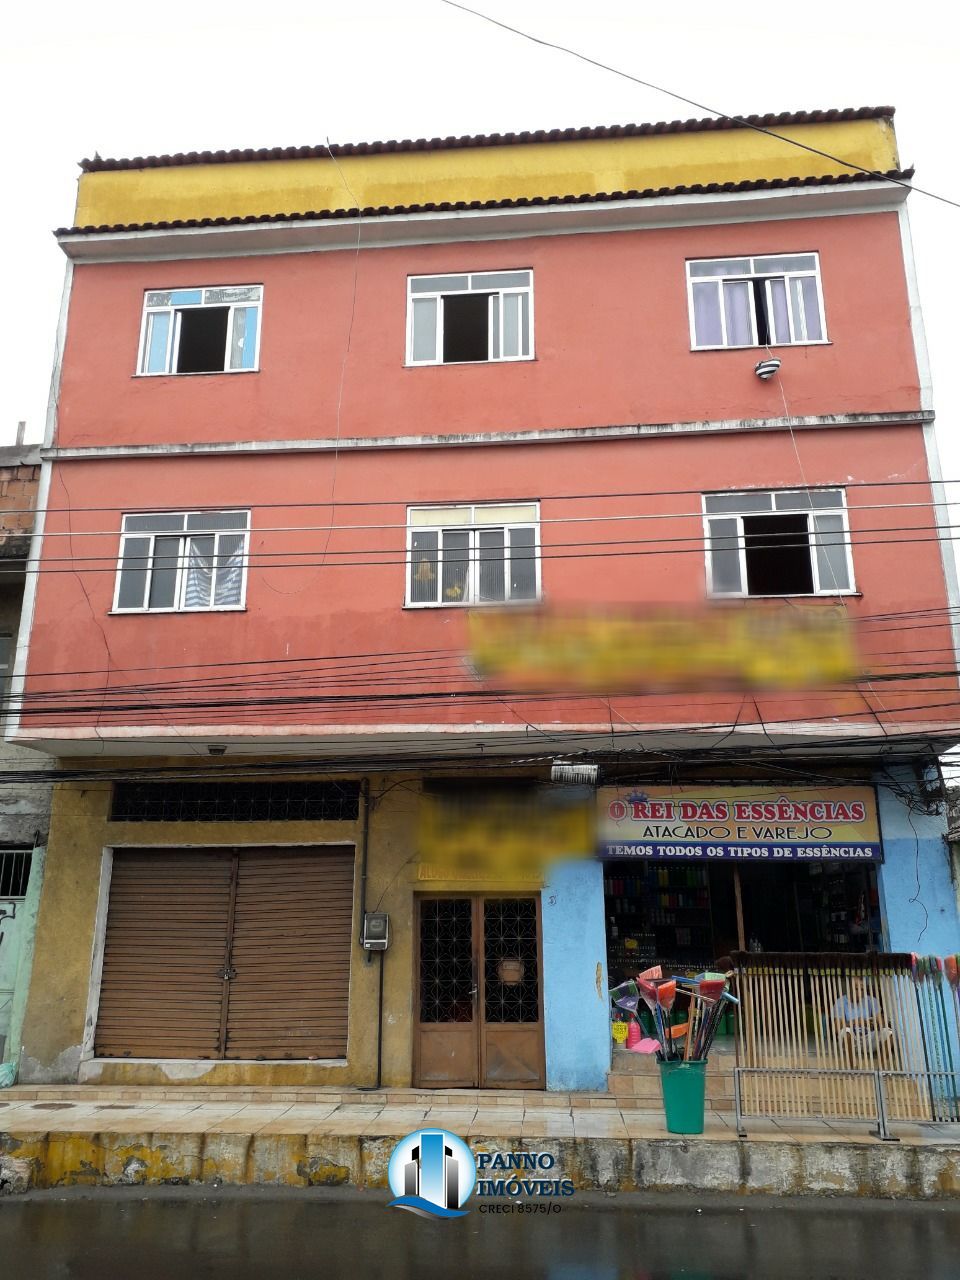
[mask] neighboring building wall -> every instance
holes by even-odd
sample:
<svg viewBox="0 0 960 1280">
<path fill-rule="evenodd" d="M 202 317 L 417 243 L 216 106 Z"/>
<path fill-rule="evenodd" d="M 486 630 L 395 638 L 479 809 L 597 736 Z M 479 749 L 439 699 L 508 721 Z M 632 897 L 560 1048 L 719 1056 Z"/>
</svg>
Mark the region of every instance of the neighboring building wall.
<svg viewBox="0 0 960 1280">
<path fill-rule="evenodd" d="M 0 1061 L 17 1061 L 20 1029 L 29 984 L 37 910 L 43 875 L 43 860 L 49 817 L 51 787 L 43 783 L 0 782 L 0 861 L 18 851 L 31 851 L 30 877 L 24 894 L 0 899 Z M 0 447 L 0 639 L 5 667 L 0 678 L 0 694 L 9 698 L 11 674 L 19 630 L 24 590 L 25 562 L 29 551 L 40 469 L 36 447 Z M 0 740 L 0 773 L 48 767 L 50 758 Z M 7 703 L 0 704 L 0 720 Z"/>
<path fill-rule="evenodd" d="M 884 850 L 884 862 L 880 870 L 879 884 L 888 937 L 888 946 L 893 951 L 942 956 L 960 951 L 960 915 L 947 835 L 946 812 L 928 813 L 911 809 L 902 794 L 898 794 L 880 777 L 878 781 L 879 814 Z M 916 774 L 911 767 L 894 770 L 899 789 L 920 796 Z"/>
</svg>

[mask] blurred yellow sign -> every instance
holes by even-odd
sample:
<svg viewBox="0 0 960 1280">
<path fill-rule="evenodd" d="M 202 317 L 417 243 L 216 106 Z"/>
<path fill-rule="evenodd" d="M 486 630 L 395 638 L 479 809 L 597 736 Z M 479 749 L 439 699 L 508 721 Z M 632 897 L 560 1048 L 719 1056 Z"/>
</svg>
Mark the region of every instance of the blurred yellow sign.
<svg viewBox="0 0 960 1280">
<path fill-rule="evenodd" d="M 516 789 L 466 786 L 461 789 L 440 794 L 424 793 L 421 799 L 418 880 L 487 881 L 524 884 L 542 881 L 548 862 L 557 858 L 592 856 L 596 838 L 595 796 L 592 790 L 581 794 L 569 788 L 525 787 Z"/>
<path fill-rule="evenodd" d="M 472 663 L 481 679 L 506 683 L 513 689 L 631 693 L 703 689 L 800 690 L 856 679 L 862 673 L 852 628 L 845 611 L 831 607 L 762 608 L 725 606 L 686 611 L 659 609 L 640 616 L 561 613 L 528 609 L 472 610 L 468 621 Z"/>
</svg>

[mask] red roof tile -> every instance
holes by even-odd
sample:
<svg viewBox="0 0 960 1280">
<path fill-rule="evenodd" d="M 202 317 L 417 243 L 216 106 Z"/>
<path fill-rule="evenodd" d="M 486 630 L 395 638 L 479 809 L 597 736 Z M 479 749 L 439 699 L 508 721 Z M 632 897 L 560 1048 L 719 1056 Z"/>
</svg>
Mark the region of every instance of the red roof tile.
<svg viewBox="0 0 960 1280">
<path fill-rule="evenodd" d="M 768 129 L 796 125 L 894 117 L 894 107 L 883 106 L 806 111 L 736 117 L 693 119 L 681 121 L 530 131 L 514 133 L 360 143 L 208 151 L 119 159 L 94 158 L 81 160 L 80 167 L 85 172 L 273 160 L 280 160 L 419 151 L 505 146 L 756 127 Z"/>
</svg>

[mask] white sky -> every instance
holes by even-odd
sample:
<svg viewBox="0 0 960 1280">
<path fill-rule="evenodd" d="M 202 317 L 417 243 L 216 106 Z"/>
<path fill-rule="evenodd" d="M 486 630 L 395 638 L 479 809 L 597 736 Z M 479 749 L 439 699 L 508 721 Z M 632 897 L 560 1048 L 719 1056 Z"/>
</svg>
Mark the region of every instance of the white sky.
<svg viewBox="0 0 960 1280">
<path fill-rule="evenodd" d="M 104 157 L 209 149 L 305 144 L 651 121 L 699 116 L 698 110 L 521 39 L 434 0 L 356 0 L 345 18 L 342 3 L 167 0 L 161 7 L 106 0 L 94 5 L 56 0 L 8 9 L 0 61 L 0 119 L 4 120 L 2 226 L 5 255 L 5 305 L 0 308 L 0 442 L 12 441 L 18 420 L 26 419 L 28 441 L 42 436 L 63 263 L 50 229 L 72 222 L 78 159 L 98 152 Z M 471 0 L 487 13 L 730 113 L 894 104 L 902 164 L 916 164 L 919 184 L 959 200 L 956 93 L 960 43 L 943 4 L 808 0 L 801 10 L 732 0 L 661 5 L 613 2 L 599 10 L 575 0 Z M 942 269 L 955 257 L 960 211 L 914 193 L 910 206 L 933 369 L 944 474 L 960 479 L 960 449 L 953 421 L 960 396 L 960 365 L 954 352 L 953 273 Z"/>
</svg>

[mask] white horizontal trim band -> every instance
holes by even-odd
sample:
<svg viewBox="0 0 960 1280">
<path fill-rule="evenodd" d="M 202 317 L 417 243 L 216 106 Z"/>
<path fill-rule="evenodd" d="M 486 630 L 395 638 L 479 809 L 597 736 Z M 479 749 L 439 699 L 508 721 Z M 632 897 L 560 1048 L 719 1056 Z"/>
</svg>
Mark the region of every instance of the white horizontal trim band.
<svg viewBox="0 0 960 1280">
<path fill-rule="evenodd" d="M 57 237 L 65 255 L 76 261 L 116 261 L 335 250 L 365 248 L 595 232 L 606 232 L 842 214 L 897 211 L 907 197 L 910 188 L 885 181 L 652 197 L 577 204 L 535 205 L 494 209 L 467 209 L 341 218 L 68 234 Z"/>
<path fill-rule="evenodd" d="M 44 460 L 94 460 L 130 457 L 155 457 L 308 452 L 493 446 L 572 442 L 585 440 L 731 432 L 770 431 L 861 426 L 903 426 L 933 422 L 933 411 L 912 409 L 895 412 L 821 415 L 751 419 L 708 420 L 674 423 L 646 423 L 589 427 L 562 427 L 537 430 L 316 439 L 229 441 L 68 447 L 42 450 Z"/>
</svg>

